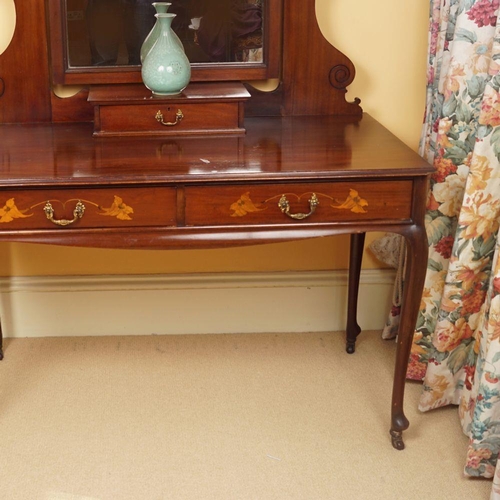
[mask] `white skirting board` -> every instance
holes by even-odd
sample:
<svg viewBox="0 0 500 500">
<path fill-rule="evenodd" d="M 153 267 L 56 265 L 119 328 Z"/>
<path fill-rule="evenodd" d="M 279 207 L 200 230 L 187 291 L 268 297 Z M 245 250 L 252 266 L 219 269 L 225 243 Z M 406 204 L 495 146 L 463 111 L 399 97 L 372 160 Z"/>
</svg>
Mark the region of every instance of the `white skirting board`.
<svg viewBox="0 0 500 500">
<path fill-rule="evenodd" d="M 344 330 L 347 304 L 347 270 L 310 272 L 249 273 L 177 275 L 75 276 L 54 277 L 48 276 L 0 278 L 1 318 L 4 336 L 13 337 L 128 335 L 218 333 L 286 332 L 333 331 Z M 395 273 L 391 270 L 366 270 L 361 273 L 358 315 L 358 322 L 363 330 L 381 329 L 389 312 Z"/>
</svg>

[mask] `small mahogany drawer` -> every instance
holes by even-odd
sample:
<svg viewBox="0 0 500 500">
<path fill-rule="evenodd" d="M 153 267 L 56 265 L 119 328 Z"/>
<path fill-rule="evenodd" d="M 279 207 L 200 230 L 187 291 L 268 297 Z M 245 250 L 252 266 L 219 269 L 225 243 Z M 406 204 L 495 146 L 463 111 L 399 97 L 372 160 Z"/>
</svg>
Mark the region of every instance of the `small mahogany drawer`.
<svg viewBox="0 0 500 500">
<path fill-rule="evenodd" d="M 180 103 L 171 103 L 160 99 L 157 103 L 148 104 L 103 105 L 96 107 L 95 114 L 94 135 L 179 135 L 220 133 L 235 134 L 244 134 L 245 130 L 240 125 L 240 103 L 236 102 Z"/>
<path fill-rule="evenodd" d="M 207 135 L 214 134 L 232 134 L 243 135 L 245 131 L 243 122 L 244 118 L 244 103 L 251 95 L 241 82 L 192 82 L 178 95 L 161 97 L 155 96 L 142 84 L 104 85 L 94 85 L 90 87 L 88 100 L 94 107 L 94 136 L 118 136 L 122 135 L 161 136 L 171 136 L 197 134 Z"/>
<path fill-rule="evenodd" d="M 186 226 L 258 224 L 278 224 L 299 222 L 303 220 L 310 223 L 371 221 L 372 220 L 406 220 L 411 218 L 410 202 L 412 195 L 412 182 L 403 180 L 384 180 L 373 182 L 348 182 L 219 186 L 204 187 L 200 186 L 187 187 L 185 191 L 185 222 Z"/>
<path fill-rule="evenodd" d="M 101 189 L 83 188 L 76 189 L 4 190 L 0 190 L 0 230 L 37 229 L 53 229 L 58 227 L 62 230 L 89 228 L 114 228 L 164 226 L 173 226 L 176 222 L 176 190 L 172 188 L 129 188 L 118 187 Z"/>
</svg>

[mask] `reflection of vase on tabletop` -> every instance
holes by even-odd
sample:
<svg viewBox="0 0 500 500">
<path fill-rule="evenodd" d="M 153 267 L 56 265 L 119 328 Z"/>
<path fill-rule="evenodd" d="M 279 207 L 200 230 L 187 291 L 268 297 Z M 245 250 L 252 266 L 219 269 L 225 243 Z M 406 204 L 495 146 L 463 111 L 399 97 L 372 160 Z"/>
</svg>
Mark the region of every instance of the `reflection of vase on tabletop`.
<svg viewBox="0 0 500 500">
<path fill-rule="evenodd" d="M 147 54 L 151 49 L 156 41 L 161 32 L 160 22 L 157 20 L 153 27 L 149 33 L 146 37 L 141 47 L 140 54 L 140 58 L 142 64 Z M 167 13 L 168 9 L 173 4 L 166 2 L 154 2 L 152 4 L 156 10 L 156 13 Z M 180 47 L 184 50 L 182 43 L 174 31 L 173 33 L 173 37 L 178 43 Z"/>
<path fill-rule="evenodd" d="M 161 32 L 153 46 L 144 58 L 141 71 L 142 79 L 146 87 L 152 91 L 154 95 L 174 95 L 179 93 L 188 85 L 191 74 L 191 69 L 189 61 L 184 52 L 183 48 L 179 46 L 178 39 L 171 28 L 171 24 L 176 15 L 167 13 L 159 13 L 155 15 L 159 24 Z"/>
</svg>

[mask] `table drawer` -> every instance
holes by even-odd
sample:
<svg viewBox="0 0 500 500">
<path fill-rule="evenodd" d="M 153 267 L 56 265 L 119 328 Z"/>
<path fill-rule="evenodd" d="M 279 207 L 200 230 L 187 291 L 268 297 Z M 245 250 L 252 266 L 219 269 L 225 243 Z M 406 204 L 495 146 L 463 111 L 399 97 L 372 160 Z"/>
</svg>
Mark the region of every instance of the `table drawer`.
<svg viewBox="0 0 500 500">
<path fill-rule="evenodd" d="M 372 182 L 305 183 L 295 184 L 215 186 L 207 187 L 199 186 L 186 188 L 185 225 L 190 226 L 216 225 L 273 224 L 294 223 L 303 220 L 312 223 L 373 220 L 403 220 L 411 218 L 412 181 L 390 181 Z"/>
<path fill-rule="evenodd" d="M 67 229 L 129 227 L 172 226 L 176 224 L 176 190 L 172 188 L 150 188 L 138 189 L 118 187 L 114 188 L 98 189 L 24 190 L 0 190 L 0 230 L 35 229 L 53 229 L 58 227 Z M 80 211 L 81 217 L 74 212 L 79 201 L 84 206 L 83 215 Z M 52 221 L 47 218 L 47 202 L 52 206 Z"/>
<path fill-rule="evenodd" d="M 238 102 L 218 103 L 171 103 L 159 101 L 153 104 L 129 105 L 104 105 L 96 109 L 95 130 L 94 135 L 138 135 L 142 134 L 155 135 L 176 135 L 220 133 L 231 133 L 244 134 L 244 128 L 239 126 L 240 106 Z"/>
</svg>

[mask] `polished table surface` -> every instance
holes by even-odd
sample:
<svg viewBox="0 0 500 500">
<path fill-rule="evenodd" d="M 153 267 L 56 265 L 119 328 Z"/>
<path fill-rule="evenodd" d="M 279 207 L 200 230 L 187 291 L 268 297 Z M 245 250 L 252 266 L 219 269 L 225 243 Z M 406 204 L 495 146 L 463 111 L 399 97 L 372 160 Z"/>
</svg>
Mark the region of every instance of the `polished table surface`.
<svg viewBox="0 0 500 500">
<path fill-rule="evenodd" d="M 366 113 L 359 121 L 349 117 L 315 116 L 249 118 L 245 120 L 246 135 L 240 136 L 92 137 L 92 124 L 0 125 L 0 240 L 115 248 L 202 248 L 247 245 L 350 233 L 355 259 L 351 259 L 350 286 L 355 292 L 349 299 L 348 342 L 352 347 L 359 331 L 354 316 L 364 233 L 368 231 L 391 231 L 401 234 L 407 241 L 406 284 L 394 379 L 391 430 L 393 446 L 403 449 L 402 432 L 409 424 L 403 412 L 404 380 L 424 276 L 427 251 L 424 220 L 428 176 L 433 168 Z"/>
<path fill-rule="evenodd" d="M 36 185 L 42 182 L 73 186 L 94 184 L 101 185 L 104 180 L 110 184 L 145 182 L 199 182 L 277 180 L 281 181 L 290 179 L 315 180 L 319 177 L 331 179 L 353 177 L 371 174 L 381 178 L 425 175 L 433 169 L 414 152 L 367 114 L 357 121 L 349 117 L 321 116 L 250 118 L 245 119 L 246 132 L 245 136 L 157 137 L 134 137 L 92 138 L 92 124 L 66 124 L 0 125 L 0 187 L 20 184 Z"/>
</svg>

